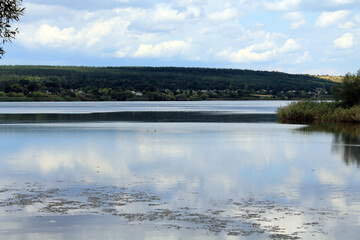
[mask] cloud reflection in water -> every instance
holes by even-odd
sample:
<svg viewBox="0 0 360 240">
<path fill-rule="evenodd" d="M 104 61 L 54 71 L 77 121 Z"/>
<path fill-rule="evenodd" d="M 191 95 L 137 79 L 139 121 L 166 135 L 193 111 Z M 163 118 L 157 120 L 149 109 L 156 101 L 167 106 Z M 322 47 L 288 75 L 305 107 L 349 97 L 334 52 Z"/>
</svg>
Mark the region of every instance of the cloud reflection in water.
<svg viewBox="0 0 360 240">
<path fill-rule="evenodd" d="M 350 199 L 359 198 L 359 192 L 350 189 L 359 183 L 359 170 L 346 165 L 334 154 L 331 134 L 326 135 L 315 132 L 304 134 L 296 130 L 301 126 L 276 124 L 248 123 L 152 123 L 105 122 L 101 123 L 72 123 L 0 125 L 0 135 L 3 143 L 0 147 L 2 153 L 1 162 L 1 181 L 5 183 L 10 178 L 19 182 L 36 181 L 84 181 L 89 184 L 135 188 L 157 193 L 173 210 L 183 206 L 206 210 L 217 205 L 222 205 L 230 199 L 235 201 L 252 196 L 262 199 L 278 196 L 278 201 L 299 206 L 299 211 L 304 207 L 329 207 L 345 213 L 352 212 L 356 214 L 347 217 L 347 222 L 359 216 L 358 202 Z M 289 231 L 306 221 L 305 215 L 291 217 L 291 227 L 288 221 L 278 222 Z M 341 226 L 333 222 L 334 231 Z M 229 210 L 236 213 L 239 209 Z"/>
</svg>

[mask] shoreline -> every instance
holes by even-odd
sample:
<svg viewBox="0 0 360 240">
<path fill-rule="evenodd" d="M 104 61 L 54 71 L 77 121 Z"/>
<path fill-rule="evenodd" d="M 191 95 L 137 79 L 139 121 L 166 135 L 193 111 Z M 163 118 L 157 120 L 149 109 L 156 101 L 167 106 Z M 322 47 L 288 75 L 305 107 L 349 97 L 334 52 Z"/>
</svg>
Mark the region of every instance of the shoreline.
<svg viewBox="0 0 360 240">
<path fill-rule="evenodd" d="M 331 98 L 309 99 L 297 99 L 275 98 L 215 98 L 199 100 L 200 99 L 192 100 L 147 100 L 141 99 L 123 100 L 125 101 L 117 100 L 87 100 L 75 99 L 71 100 L 61 99 L 41 99 L 37 100 L 32 98 L 30 99 L 26 98 L 26 99 L 11 98 L 6 98 L 2 99 L 0 96 L 0 102 L 193 102 L 216 101 L 269 101 L 331 101 L 335 100 Z"/>
</svg>

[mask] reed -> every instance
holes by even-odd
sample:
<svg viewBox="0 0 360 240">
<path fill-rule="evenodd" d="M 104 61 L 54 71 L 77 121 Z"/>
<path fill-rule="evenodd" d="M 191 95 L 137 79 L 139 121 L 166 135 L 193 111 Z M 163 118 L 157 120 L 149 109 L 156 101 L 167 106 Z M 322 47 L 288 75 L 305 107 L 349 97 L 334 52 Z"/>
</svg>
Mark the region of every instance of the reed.
<svg viewBox="0 0 360 240">
<path fill-rule="evenodd" d="M 293 102 L 288 105 L 284 107 L 280 107 L 277 112 L 278 121 L 282 122 L 301 123 L 324 122 L 360 122 L 360 105 L 356 105 L 351 107 L 344 107 L 341 103 L 337 102 L 328 102 L 306 101 L 300 101 L 298 102 Z"/>
</svg>

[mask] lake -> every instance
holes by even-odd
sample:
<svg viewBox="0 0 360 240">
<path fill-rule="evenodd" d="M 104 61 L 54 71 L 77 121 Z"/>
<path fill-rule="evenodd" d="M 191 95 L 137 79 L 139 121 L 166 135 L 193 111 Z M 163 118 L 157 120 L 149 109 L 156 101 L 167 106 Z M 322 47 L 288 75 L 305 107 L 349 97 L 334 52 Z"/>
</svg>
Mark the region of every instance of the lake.
<svg viewBox="0 0 360 240">
<path fill-rule="evenodd" d="M 102 102 L 0 103 L 0 235 L 2 239 L 337 239 L 358 239 L 360 232 L 360 127 L 356 125 L 297 125 L 277 123 L 275 112 L 278 107 L 286 105 L 287 101 L 206 101 L 202 102 Z"/>
</svg>

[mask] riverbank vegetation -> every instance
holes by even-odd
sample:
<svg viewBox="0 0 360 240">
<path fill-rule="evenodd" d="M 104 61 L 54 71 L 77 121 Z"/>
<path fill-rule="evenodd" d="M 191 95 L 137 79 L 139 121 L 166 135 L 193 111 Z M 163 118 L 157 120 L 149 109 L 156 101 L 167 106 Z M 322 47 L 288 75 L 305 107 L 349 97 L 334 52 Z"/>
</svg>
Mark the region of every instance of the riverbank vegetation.
<svg viewBox="0 0 360 240">
<path fill-rule="evenodd" d="M 360 122 L 360 71 L 356 74 L 347 74 L 343 79 L 341 84 L 334 86 L 332 90 L 336 101 L 332 102 L 310 101 L 304 101 L 294 102 L 284 107 L 279 108 L 277 112 L 278 120 L 281 122 L 306 123 L 317 122 Z"/>
<path fill-rule="evenodd" d="M 329 121 L 332 122 L 360 122 L 360 106 L 356 105 L 351 107 L 344 107 L 341 103 L 335 102 L 326 102 L 304 101 L 300 101 L 298 102 L 294 102 L 284 107 L 279 108 L 277 112 L 278 120 L 281 122 L 300 123 L 323 122 Z"/>
<path fill-rule="evenodd" d="M 228 69 L 200 68 L 154 67 L 71 67 L 49 66 L 0 66 L 0 101 L 137 101 L 176 101 L 199 100 L 246 100 L 269 99 L 275 100 L 284 99 L 328 99 L 332 98 L 330 90 L 336 83 L 310 75 L 292 74 L 277 72 Z"/>
</svg>

